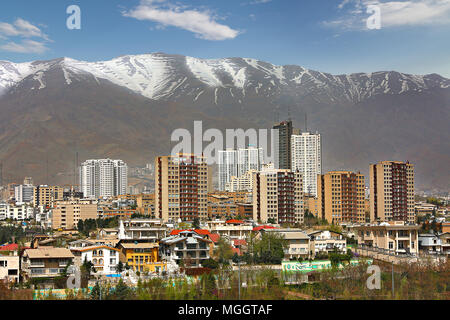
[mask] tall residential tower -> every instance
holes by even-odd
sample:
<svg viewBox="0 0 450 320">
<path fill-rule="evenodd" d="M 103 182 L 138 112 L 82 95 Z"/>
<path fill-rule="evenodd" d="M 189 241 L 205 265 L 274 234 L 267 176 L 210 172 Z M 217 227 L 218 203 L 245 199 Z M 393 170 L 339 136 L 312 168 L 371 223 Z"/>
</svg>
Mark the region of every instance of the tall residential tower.
<svg viewBox="0 0 450 320">
<path fill-rule="evenodd" d="M 207 219 L 207 195 L 210 178 L 210 173 L 205 158 L 191 154 L 179 154 L 176 156 L 161 156 L 156 158 L 155 163 L 155 214 L 157 219 L 177 221 L 178 219 L 191 221 L 195 218 L 203 219 Z"/>
<path fill-rule="evenodd" d="M 403 221 L 411 223 L 415 223 L 414 197 L 414 165 L 408 162 L 390 161 L 383 161 L 376 164 L 370 164 L 370 221 Z"/>
<path fill-rule="evenodd" d="M 100 159 L 98 160 L 88 160 L 83 163 L 80 168 L 80 189 L 83 193 L 84 197 L 91 198 L 109 197 L 126 194 L 128 182 L 128 167 L 122 160 Z"/>
<path fill-rule="evenodd" d="M 291 136 L 292 171 L 299 171 L 303 177 L 303 193 L 317 197 L 317 175 L 322 174 L 321 140 L 321 135 L 318 133 L 303 132 L 300 134 Z"/>
</svg>

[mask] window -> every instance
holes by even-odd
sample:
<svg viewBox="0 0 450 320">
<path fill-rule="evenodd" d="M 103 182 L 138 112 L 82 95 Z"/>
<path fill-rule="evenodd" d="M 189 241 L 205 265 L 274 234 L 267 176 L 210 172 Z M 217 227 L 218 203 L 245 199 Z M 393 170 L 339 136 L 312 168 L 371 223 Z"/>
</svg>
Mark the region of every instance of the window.
<svg viewBox="0 0 450 320">
<path fill-rule="evenodd" d="M 18 270 L 16 269 L 12 269 L 8 270 L 8 275 L 10 276 L 14 275 L 18 275 Z"/>
</svg>

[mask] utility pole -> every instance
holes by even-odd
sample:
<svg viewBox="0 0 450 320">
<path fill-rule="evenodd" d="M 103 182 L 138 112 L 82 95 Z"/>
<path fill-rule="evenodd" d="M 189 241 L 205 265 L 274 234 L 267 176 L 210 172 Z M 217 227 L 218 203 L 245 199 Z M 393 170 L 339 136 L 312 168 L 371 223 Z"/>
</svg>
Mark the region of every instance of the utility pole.
<svg viewBox="0 0 450 320">
<path fill-rule="evenodd" d="M 241 275 L 240 260 L 240 256 L 238 256 L 238 271 L 239 269 L 238 276 L 239 285 L 238 288 L 238 298 L 239 296 L 238 300 L 241 300 Z"/>
</svg>

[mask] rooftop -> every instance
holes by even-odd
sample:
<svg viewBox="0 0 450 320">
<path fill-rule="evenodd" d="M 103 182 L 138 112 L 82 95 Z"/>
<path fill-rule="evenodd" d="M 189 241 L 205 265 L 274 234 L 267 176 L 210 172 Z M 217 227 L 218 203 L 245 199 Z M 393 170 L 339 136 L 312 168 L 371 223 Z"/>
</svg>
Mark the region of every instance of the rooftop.
<svg viewBox="0 0 450 320">
<path fill-rule="evenodd" d="M 70 250 L 65 248 L 43 247 L 35 249 L 26 249 L 24 253 L 24 256 L 28 256 L 30 258 L 74 258 L 74 256 Z"/>
</svg>

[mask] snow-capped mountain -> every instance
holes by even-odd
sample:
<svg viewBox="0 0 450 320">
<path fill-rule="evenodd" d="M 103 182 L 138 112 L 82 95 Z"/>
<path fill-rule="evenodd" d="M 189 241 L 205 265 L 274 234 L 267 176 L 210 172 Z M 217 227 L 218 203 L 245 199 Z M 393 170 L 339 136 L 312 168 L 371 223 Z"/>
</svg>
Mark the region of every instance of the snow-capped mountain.
<svg viewBox="0 0 450 320">
<path fill-rule="evenodd" d="M 62 70 L 66 85 L 70 85 L 87 74 L 108 81 L 154 100 L 175 100 L 188 97 L 194 102 L 208 91 L 214 90 L 211 100 L 217 105 L 219 99 L 235 100 L 241 104 L 248 94 L 270 97 L 283 93 L 297 97 L 314 95 L 317 101 L 347 101 L 358 102 L 379 94 L 399 94 L 407 92 L 419 92 L 433 88 L 450 88 L 450 80 L 435 74 L 421 76 L 392 72 L 359 73 L 348 75 L 335 75 L 306 69 L 299 66 L 277 66 L 266 62 L 245 58 L 233 58 L 208 60 L 182 56 L 157 53 L 142 55 L 129 55 L 116 58 L 109 61 L 88 62 L 65 58 L 48 61 L 38 61 L 26 63 L 15 63 L 0 61 L 0 93 L 31 77 L 36 82 L 32 89 L 42 90 L 46 88 L 46 72 L 56 68 Z"/>
<path fill-rule="evenodd" d="M 191 130 L 194 121 L 202 119 L 204 128 L 230 129 L 237 128 L 271 128 L 274 122 L 291 117 L 296 128 L 305 129 L 305 113 L 308 119 L 307 128 L 322 133 L 323 171 L 340 169 L 358 171 L 368 175 L 369 164 L 381 160 L 408 160 L 416 165 L 416 186 L 450 189 L 450 126 L 450 80 L 435 74 L 419 76 L 393 72 L 360 73 L 348 75 L 333 75 L 292 65 L 278 66 L 254 59 L 236 58 L 206 60 L 178 55 L 157 53 L 145 55 L 130 55 L 103 62 L 85 62 L 66 58 L 25 63 L 0 62 L 0 161 L 9 182 L 23 181 L 23 176 L 32 176 L 38 183 L 73 184 L 74 160 L 77 151 L 80 160 L 107 157 L 123 159 L 131 166 L 142 166 L 151 161 L 155 155 L 168 154 L 173 146 L 170 141 L 173 130 L 181 128 Z M 49 182 L 46 177 L 46 164 L 48 158 Z"/>
</svg>

